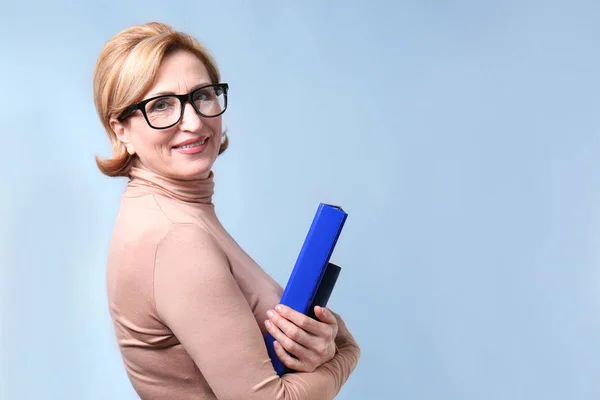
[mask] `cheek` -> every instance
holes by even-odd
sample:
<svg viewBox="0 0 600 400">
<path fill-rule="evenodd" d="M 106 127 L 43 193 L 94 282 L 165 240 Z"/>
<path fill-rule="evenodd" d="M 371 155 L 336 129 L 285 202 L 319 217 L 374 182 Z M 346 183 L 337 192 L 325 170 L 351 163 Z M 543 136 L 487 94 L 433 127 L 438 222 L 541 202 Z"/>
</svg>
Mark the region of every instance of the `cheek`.
<svg viewBox="0 0 600 400">
<path fill-rule="evenodd" d="M 145 123 L 145 126 L 135 126 L 132 136 L 133 143 L 136 149 L 142 156 L 144 155 L 151 157 L 150 152 L 163 152 L 167 149 L 170 149 L 170 138 L 172 134 L 169 130 L 161 131 L 157 131 L 149 127 Z"/>
<path fill-rule="evenodd" d="M 207 122 L 206 122 L 209 126 L 212 132 L 216 135 L 220 135 L 222 131 L 222 119 L 220 115 L 219 117 L 210 119 L 207 119 Z"/>
<path fill-rule="evenodd" d="M 208 124 L 213 135 L 215 147 L 219 148 L 221 143 L 223 127 L 222 129 L 222 121 L 221 117 L 217 117 L 217 118 L 212 119 L 206 124 Z"/>
</svg>

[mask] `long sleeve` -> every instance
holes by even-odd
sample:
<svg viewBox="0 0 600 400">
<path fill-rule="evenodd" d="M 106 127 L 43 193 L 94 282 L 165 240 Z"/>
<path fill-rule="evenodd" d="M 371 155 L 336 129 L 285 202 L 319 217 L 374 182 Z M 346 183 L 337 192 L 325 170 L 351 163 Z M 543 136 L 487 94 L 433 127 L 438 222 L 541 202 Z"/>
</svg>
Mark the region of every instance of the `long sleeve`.
<svg viewBox="0 0 600 400">
<path fill-rule="evenodd" d="M 265 346 L 263 336 L 250 307 L 232 274 L 226 256 L 209 233 L 192 224 L 179 224 L 175 223 L 159 243 L 156 250 L 154 270 L 154 299 L 158 315 L 172 331 L 192 358 L 218 399 L 223 400 L 326 400 L 334 398 L 356 365 L 359 351 L 351 336 L 345 335 L 338 344 L 339 351 L 333 359 L 312 373 L 290 373 L 280 378 L 274 371 Z"/>
</svg>

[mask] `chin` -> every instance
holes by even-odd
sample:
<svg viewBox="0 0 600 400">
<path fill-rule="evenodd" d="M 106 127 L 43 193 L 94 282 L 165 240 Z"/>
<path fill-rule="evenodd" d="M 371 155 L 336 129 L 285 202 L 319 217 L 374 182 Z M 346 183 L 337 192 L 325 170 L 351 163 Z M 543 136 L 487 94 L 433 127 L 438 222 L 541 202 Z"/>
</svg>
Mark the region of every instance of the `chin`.
<svg viewBox="0 0 600 400">
<path fill-rule="evenodd" d="M 202 157 L 197 159 L 188 161 L 179 165 L 175 168 L 174 172 L 178 179 L 190 180 L 195 179 L 200 179 L 208 177 L 214 163 L 214 159 L 206 157 Z"/>
</svg>

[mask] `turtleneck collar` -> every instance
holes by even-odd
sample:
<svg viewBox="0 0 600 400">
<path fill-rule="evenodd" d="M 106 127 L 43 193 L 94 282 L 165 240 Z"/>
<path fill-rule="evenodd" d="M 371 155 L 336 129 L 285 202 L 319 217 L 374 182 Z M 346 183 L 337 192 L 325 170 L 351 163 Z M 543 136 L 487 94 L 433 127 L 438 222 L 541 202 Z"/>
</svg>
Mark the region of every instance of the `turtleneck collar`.
<svg viewBox="0 0 600 400">
<path fill-rule="evenodd" d="M 128 184 L 129 188 L 146 188 L 172 198 L 191 203 L 212 204 L 212 196 L 214 192 L 214 175 L 212 171 L 206 179 L 178 180 L 166 177 L 139 167 L 132 167 L 130 173 L 130 180 Z"/>
</svg>

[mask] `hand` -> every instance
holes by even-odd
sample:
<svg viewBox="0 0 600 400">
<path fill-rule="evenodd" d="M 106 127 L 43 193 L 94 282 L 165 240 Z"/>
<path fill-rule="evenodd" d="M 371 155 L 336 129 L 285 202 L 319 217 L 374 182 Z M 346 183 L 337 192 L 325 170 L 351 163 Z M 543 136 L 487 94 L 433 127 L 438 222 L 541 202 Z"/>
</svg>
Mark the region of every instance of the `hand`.
<svg viewBox="0 0 600 400">
<path fill-rule="evenodd" d="M 338 330 L 338 323 L 335 314 L 325 308 L 316 306 L 314 311 L 318 321 L 291 308 L 283 305 L 277 305 L 274 310 L 266 311 L 269 319 L 265 321 L 266 328 L 275 340 L 274 349 L 279 358 L 286 367 L 299 372 L 312 372 L 319 366 L 333 358 L 336 352 L 336 345 L 335 340 Z"/>
</svg>

